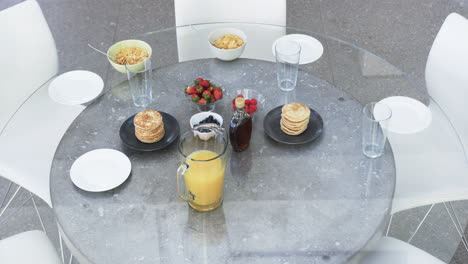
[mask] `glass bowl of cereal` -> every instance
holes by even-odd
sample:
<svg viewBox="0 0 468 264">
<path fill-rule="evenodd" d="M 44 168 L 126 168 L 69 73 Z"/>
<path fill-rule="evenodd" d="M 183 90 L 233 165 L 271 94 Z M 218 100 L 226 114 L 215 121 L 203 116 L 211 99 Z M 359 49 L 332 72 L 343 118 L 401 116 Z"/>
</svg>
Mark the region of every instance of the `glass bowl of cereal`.
<svg viewBox="0 0 468 264">
<path fill-rule="evenodd" d="M 126 73 L 125 63 L 132 66 L 128 67 L 133 70 L 137 71 L 144 66 L 143 61 L 147 58 L 151 57 L 152 53 L 152 49 L 150 45 L 144 41 L 138 40 L 124 40 L 114 44 L 108 49 L 107 54 L 108 59 L 112 66 L 118 71 L 122 73 Z"/>
<path fill-rule="evenodd" d="M 208 37 L 209 44 L 214 56 L 221 60 L 226 61 L 231 61 L 236 59 L 241 56 L 245 48 L 247 41 L 247 37 L 244 32 L 238 29 L 234 28 L 220 28 L 210 33 Z"/>
</svg>

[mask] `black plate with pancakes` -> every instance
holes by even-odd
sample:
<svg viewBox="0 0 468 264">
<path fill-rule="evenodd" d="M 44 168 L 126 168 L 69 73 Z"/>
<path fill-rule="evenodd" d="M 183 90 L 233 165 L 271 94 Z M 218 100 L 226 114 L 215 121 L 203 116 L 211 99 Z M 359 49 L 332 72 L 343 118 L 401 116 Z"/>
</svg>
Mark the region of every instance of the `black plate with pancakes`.
<svg viewBox="0 0 468 264">
<path fill-rule="evenodd" d="M 310 142 L 318 138 L 322 134 L 323 130 L 323 120 L 319 113 L 314 110 L 310 108 L 310 113 L 309 122 L 307 128 L 304 132 L 299 135 L 292 136 L 285 133 L 281 130 L 281 126 L 280 124 L 283 104 L 273 109 L 267 113 L 264 119 L 264 130 L 267 135 L 274 140 L 281 143 L 288 144 L 302 144 Z"/>
<path fill-rule="evenodd" d="M 135 115 L 132 116 L 126 120 L 125 120 L 120 129 L 120 137 L 124 145 L 132 149 L 140 151 L 154 151 L 162 149 L 168 146 L 178 138 L 180 134 L 180 129 L 178 121 L 174 117 L 167 113 L 159 111 L 163 119 L 165 134 L 163 138 L 159 141 L 154 143 L 144 143 L 138 140 L 138 139 L 135 135 L 135 126 L 133 122 Z"/>
</svg>

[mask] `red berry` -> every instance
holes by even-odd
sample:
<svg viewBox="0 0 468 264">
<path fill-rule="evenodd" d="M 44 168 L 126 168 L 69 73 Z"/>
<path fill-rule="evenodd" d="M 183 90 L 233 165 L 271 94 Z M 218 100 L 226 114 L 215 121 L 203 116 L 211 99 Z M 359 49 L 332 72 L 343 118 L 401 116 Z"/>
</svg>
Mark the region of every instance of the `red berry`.
<svg viewBox="0 0 468 264">
<path fill-rule="evenodd" d="M 251 102 L 251 104 L 256 105 L 257 105 L 257 100 L 255 98 L 250 100 Z"/>
<path fill-rule="evenodd" d="M 197 94 L 201 95 L 203 91 L 203 88 L 199 85 L 197 85 L 195 89 L 195 90 Z"/>
<path fill-rule="evenodd" d="M 218 100 L 222 99 L 223 95 L 223 93 L 221 91 L 215 90 L 213 94 L 214 98 L 217 100 Z"/>
<path fill-rule="evenodd" d="M 200 84 L 203 88 L 208 89 L 210 86 L 210 84 L 208 80 L 204 80 L 200 82 Z"/>
<path fill-rule="evenodd" d="M 200 104 L 206 104 L 207 103 L 205 99 L 206 98 L 202 98 L 197 102 Z"/>
<path fill-rule="evenodd" d="M 257 106 L 255 105 L 250 105 L 250 109 L 252 112 L 253 113 L 257 111 Z"/>
<path fill-rule="evenodd" d="M 236 107 L 233 103 L 232 108 L 235 112 L 236 108 Z"/>
<path fill-rule="evenodd" d="M 251 100 L 247 99 L 246 101 L 245 99 L 245 104 L 248 105 L 249 105 L 251 104 Z"/>
<path fill-rule="evenodd" d="M 241 94 L 240 94 L 238 95 L 236 96 L 238 97 L 242 97 L 243 98 L 245 97 Z"/>
<path fill-rule="evenodd" d="M 200 97 L 196 94 L 192 94 L 191 99 L 193 102 L 198 102 L 200 99 Z"/>
<path fill-rule="evenodd" d="M 196 93 L 195 88 L 192 86 L 188 86 L 185 90 L 185 92 L 187 95 L 191 95 Z"/>
</svg>

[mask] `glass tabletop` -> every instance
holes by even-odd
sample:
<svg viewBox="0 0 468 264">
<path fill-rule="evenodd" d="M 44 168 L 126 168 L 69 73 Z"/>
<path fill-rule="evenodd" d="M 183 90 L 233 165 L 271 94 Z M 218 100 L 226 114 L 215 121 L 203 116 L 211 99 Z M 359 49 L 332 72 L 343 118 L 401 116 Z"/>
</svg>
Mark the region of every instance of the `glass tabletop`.
<svg viewBox="0 0 468 264">
<path fill-rule="evenodd" d="M 197 77 L 208 78 L 225 89 L 227 98 L 217 104 L 215 110 L 228 122 L 232 114 L 230 103 L 237 89 L 252 88 L 266 97 L 264 109 L 254 115 L 251 145 L 246 151 L 230 154 L 225 177 L 223 206 L 211 212 L 197 212 L 178 199 L 176 187 L 176 170 L 180 162 L 177 152 L 177 142 L 162 150 L 151 152 L 138 152 L 125 147 L 119 137 L 119 128 L 125 120 L 143 109 L 134 107 L 125 75 L 110 68 L 106 78 L 106 92 L 89 105 L 69 128 L 58 148 L 52 165 L 50 185 L 52 202 L 59 224 L 76 255 L 91 263 L 284 263 L 342 263 L 359 258 L 359 253 L 383 234 L 390 208 L 395 186 L 395 167 L 391 149 L 387 144 L 384 156 L 376 159 L 367 159 L 361 152 L 361 114 L 362 104 L 392 95 L 407 95 L 426 101 L 426 93 L 406 94 L 402 91 L 414 91 L 412 82 L 399 70 L 371 53 L 345 42 L 315 33 L 292 28 L 261 24 L 225 23 L 215 23 L 186 26 L 151 32 L 134 38 L 146 41 L 153 48 L 153 102 L 148 108 L 169 113 L 178 120 L 182 133 L 190 129 L 189 118 L 198 112 L 183 94 L 183 89 Z M 91 193 L 75 187 L 69 177 L 70 168 L 74 161 L 84 153 L 99 148 L 119 149 L 131 159 L 132 175 L 120 186 L 107 192 Z M 276 142 L 266 135 L 263 128 L 264 116 L 273 108 L 294 101 L 302 102 L 318 112 L 324 120 L 324 131 L 320 138 L 307 144 L 292 146 Z M 303 34 L 314 37 L 322 44 L 324 51 L 318 61 L 300 66 L 297 88 L 292 92 L 281 92 L 277 86 L 276 73 L 272 45 L 276 39 L 287 34 Z M 217 60 L 211 53 L 207 38 L 210 32 L 221 27 L 232 27 L 242 29 L 248 37 L 248 43 L 240 59 L 229 62 Z"/>
</svg>

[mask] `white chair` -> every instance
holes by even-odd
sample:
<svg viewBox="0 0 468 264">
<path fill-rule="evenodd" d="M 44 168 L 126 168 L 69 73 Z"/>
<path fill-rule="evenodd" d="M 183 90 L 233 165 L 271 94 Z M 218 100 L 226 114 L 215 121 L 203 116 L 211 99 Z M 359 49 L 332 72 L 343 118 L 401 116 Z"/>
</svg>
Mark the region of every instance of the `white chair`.
<svg viewBox="0 0 468 264">
<path fill-rule="evenodd" d="M 286 0 L 241 0 L 237 1 L 217 0 L 174 0 L 176 26 L 192 25 L 202 23 L 225 22 L 235 22 L 257 23 L 273 25 L 286 26 Z M 216 27 L 208 25 L 197 25 L 199 26 L 177 28 L 177 41 L 179 58 L 179 62 L 204 58 L 209 58 L 213 57 L 209 48 L 207 37 L 205 42 L 200 43 L 200 34 L 207 35 Z M 286 29 L 279 27 L 264 26 L 264 30 L 257 31 L 255 26 L 235 26 L 246 33 L 248 41 L 244 52 L 241 58 L 251 58 L 272 61 L 274 60 L 271 50 L 271 46 L 276 39 L 286 34 Z M 223 27 L 223 25 L 218 25 L 218 27 Z"/>
<path fill-rule="evenodd" d="M 366 256 L 362 259 L 361 264 L 445 264 L 445 263 L 429 254 L 428 253 L 409 244 L 394 238 L 388 237 L 383 237 L 378 243 L 376 247 Z"/>
<path fill-rule="evenodd" d="M 58 264 L 62 264 L 62 263 L 54 247 L 44 232 L 36 230 L 25 232 L 0 240 L 0 263 L 5 264 L 33 264 L 37 263 Z"/>
<path fill-rule="evenodd" d="M 33 0 L 28 0 L 0 12 L 0 36 L 3 51 L 0 55 L 0 175 L 25 188 L 38 196 L 51 205 L 49 186 L 49 177 L 51 165 L 56 149 L 64 133 L 71 123 L 84 108 L 83 106 L 68 106 L 57 104 L 48 97 L 48 82 L 58 71 L 58 61 L 55 43 L 46 21 L 37 2 Z"/>
<path fill-rule="evenodd" d="M 468 20 L 453 12 L 446 19 L 436 37 L 428 57 L 425 74 L 427 89 L 431 98 L 429 108 L 432 113 L 432 122 L 429 127 L 421 132 L 413 134 L 399 134 L 388 132 L 388 138 L 394 153 L 396 168 L 396 189 L 392 209 L 392 213 L 416 207 L 443 202 L 467 250 L 468 244 L 463 235 L 464 230 L 451 205 L 450 201 L 468 199 L 468 166 L 466 153 L 468 145 L 468 113 L 465 107 L 465 101 L 468 96 Z M 423 220 L 409 240 L 413 238 L 432 208 L 431 206 Z"/>
</svg>

